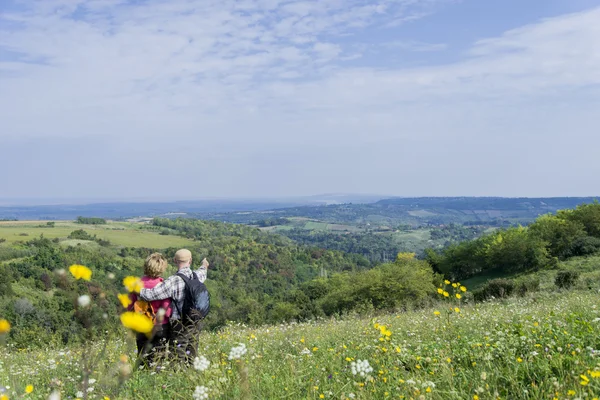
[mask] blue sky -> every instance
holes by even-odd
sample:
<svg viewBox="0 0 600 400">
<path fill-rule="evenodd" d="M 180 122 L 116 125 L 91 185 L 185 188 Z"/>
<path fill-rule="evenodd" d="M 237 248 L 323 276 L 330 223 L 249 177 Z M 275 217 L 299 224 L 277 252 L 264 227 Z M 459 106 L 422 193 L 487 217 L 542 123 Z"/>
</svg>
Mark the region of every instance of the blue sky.
<svg viewBox="0 0 600 400">
<path fill-rule="evenodd" d="M 38 1 L 0 0 L 0 169 L 4 172 L 0 198 L 121 198 L 276 197 L 336 192 L 369 193 L 410 196 L 432 195 L 574 196 L 599 194 L 593 184 L 600 174 L 599 149 L 600 0 L 485 0 L 337 0 L 315 1 L 275 0 L 48 0 Z"/>
</svg>

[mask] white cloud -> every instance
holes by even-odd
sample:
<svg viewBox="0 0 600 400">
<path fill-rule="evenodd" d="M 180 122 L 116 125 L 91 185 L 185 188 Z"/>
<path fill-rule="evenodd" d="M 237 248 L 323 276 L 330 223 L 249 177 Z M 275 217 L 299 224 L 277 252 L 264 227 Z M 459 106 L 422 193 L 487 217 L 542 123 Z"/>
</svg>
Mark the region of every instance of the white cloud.
<svg viewBox="0 0 600 400">
<path fill-rule="evenodd" d="M 292 182 L 271 190 L 284 192 L 355 191 L 378 191 L 392 180 L 401 178 L 416 185 L 435 172 L 427 167 L 411 176 L 421 154 L 435 154 L 435 165 L 454 165 L 447 173 L 471 177 L 487 195 L 494 188 L 484 179 L 502 164 L 502 154 L 519 154 L 510 168 L 524 167 L 525 158 L 541 149 L 555 155 L 547 144 L 560 140 L 567 130 L 580 141 L 591 140 L 591 126 L 597 126 L 597 89 L 600 73 L 600 8 L 545 20 L 509 31 L 498 37 L 478 40 L 459 62 L 412 68 L 392 68 L 385 57 L 366 57 L 359 68 L 352 62 L 361 56 L 355 49 L 363 32 L 388 28 L 402 22 L 424 17 L 434 10 L 431 0 L 382 0 L 375 3 L 365 0 L 296 1 L 265 0 L 154 0 L 132 3 L 122 0 L 43 0 L 0 15 L 0 137 L 76 137 L 104 135 L 112 138 L 114 154 L 131 154 L 132 164 L 147 152 L 160 152 L 173 143 L 186 143 L 186 148 L 205 149 L 213 165 L 219 165 L 231 182 L 250 194 L 255 186 L 266 192 L 270 185 L 256 183 L 257 176 L 284 172 L 304 183 L 296 187 Z M 414 38 L 387 38 L 376 44 L 384 51 L 434 51 L 447 49 L 444 44 L 430 44 Z M 186 172 L 165 165 L 165 173 L 192 177 L 198 165 L 185 163 Z M 438 171 L 440 194 L 449 193 L 451 178 Z M 275 172 L 269 162 L 269 154 L 285 154 Z M 367 151 L 382 154 L 366 163 L 354 164 Z M 142 174 L 144 170 L 127 164 L 127 157 L 118 158 L 121 167 Z M 365 176 L 364 189 L 351 189 L 358 180 L 343 175 Z M 519 141 L 516 149 L 496 138 L 507 136 Z M 212 190 L 230 193 L 219 185 L 225 178 L 211 180 Z M 508 188 L 515 172 L 512 168 L 501 180 Z M 490 164 L 470 172 L 467 153 L 472 163 Z M 579 167 L 600 173 L 591 161 Z M 310 153 L 310 166 L 300 162 Z M 381 180 L 368 180 L 371 175 L 381 175 Z M 543 131 L 547 142 L 538 136 Z"/>
</svg>

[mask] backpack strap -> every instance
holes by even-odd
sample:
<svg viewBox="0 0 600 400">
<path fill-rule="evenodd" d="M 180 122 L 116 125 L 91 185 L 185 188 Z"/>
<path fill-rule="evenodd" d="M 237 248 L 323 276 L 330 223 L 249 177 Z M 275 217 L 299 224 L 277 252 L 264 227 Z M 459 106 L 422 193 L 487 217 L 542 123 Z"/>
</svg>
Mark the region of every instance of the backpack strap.
<svg viewBox="0 0 600 400">
<path fill-rule="evenodd" d="M 188 296 L 190 292 L 189 285 L 189 283 L 191 279 L 186 276 L 182 273 L 179 272 L 175 274 L 184 281 L 185 286 L 184 291 L 184 298 L 182 306 L 185 305 L 185 301 Z M 182 310 L 179 306 L 177 301 L 173 301 L 172 303 L 174 303 L 176 308 L 177 308 L 180 318 L 182 322 L 184 317 Z M 197 275 L 192 270 L 192 279 L 198 279 Z"/>
</svg>

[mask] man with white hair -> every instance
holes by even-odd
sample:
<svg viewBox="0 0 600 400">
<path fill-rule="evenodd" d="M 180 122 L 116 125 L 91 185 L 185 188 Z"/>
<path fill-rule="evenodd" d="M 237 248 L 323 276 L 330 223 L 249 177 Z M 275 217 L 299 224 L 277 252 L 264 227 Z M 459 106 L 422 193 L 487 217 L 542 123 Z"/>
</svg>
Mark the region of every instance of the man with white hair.
<svg viewBox="0 0 600 400">
<path fill-rule="evenodd" d="M 139 296 L 146 301 L 151 301 L 167 299 L 172 299 L 172 313 L 170 317 L 171 329 L 171 340 L 176 347 L 176 352 L 182 359 L 193 360 L 196 353 L 195 336 L 200 328 L 197 324 L 188 325 L 184 319 L 184 302 L 186 298 L 186 283 L 181 275 L 185 276 L 188 280 L 197 279 L 203 283 L 207 277 L 208 262 L 205 257 L 200 266 L 196 271 L 192 271 L 191 267 L 192 261 L 192 253 L 186 249 L 180 249 L 175 253 L 174 262 L 178 268 L 178 272 L 167 279 L 162 283 L 151 289 L 142 289 Z"/>
</svg>

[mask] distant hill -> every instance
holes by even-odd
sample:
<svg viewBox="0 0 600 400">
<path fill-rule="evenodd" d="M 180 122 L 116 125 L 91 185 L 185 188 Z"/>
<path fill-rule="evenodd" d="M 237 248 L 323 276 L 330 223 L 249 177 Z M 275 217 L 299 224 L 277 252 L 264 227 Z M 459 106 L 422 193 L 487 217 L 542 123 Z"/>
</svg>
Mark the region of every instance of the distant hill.
<svg viewBox="0 0 600 400">
<path fill-rule="evenodd" d="M 226 213 L 240 211 L 258 211 L 303 206 L 317 206 L 353 202 L 366 203 L 380 200 L 383 196 L 374 195 L 346 194 L 324 194 L 312 196 L 268 199 L 226 199 L 212 198 L 195 200 L 154 202 L 148 201 L 92 202 L 75 204 L 63 199 L 59 202 L 48 198 L 45 203 L 32 204 L 32 200 L 23 199 L 19 200 L 0 199 L 0 219 L 35 220 L 73 220 L 80 216 L 87 217 L 99 217 L 113 219 L 139 217 L 172 216 L 185 216 L 189 214 L 201 214 Z"/>
<path fill-rule="evenodd" d="M 338 204 L 323 206 L 305 206 L 241 213 L 198 213 L 194 217 L 238 223 L 250 223 L 268 218 L 278 218 L 301 217 L 327 222 L 376 226 L 395 226 L 405 223 L 412 226 L 435 225 L 443 225 L 453 223 L 471 225 L 502 226 L 516 224 L 527 224 L 540 215 L 555 212 L 560 209 L 573 208 L 580 204 L 595 202 L 596 197 L 519 198 L 483 197 L 420 197 L 418 198 L 390 198 L 367 204 Z"/>
</svg>

